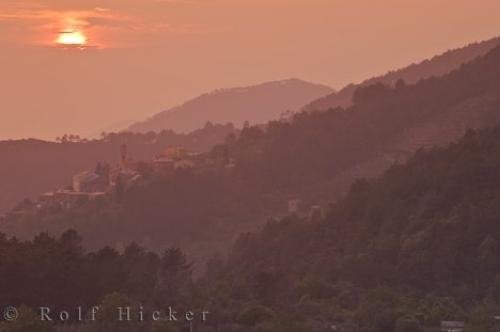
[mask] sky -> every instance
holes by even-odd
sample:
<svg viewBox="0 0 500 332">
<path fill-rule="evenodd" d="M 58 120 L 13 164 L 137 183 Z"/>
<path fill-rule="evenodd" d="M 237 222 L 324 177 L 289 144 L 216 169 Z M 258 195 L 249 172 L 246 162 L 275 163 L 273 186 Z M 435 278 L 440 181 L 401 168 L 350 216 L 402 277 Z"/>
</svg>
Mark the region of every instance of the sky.
<svg viewBox="0 0 500 332">
<path fill-rule="evenodd" d="M 0 0 L 0 139 L 34 138 L 51 139 L 66 133 L 87 136 L 126 126 L 130 122 L 140 120 L 198 95 L 215 89 L 249 85 L 292 77 L 329 85 L 335 88 L 417 62 L 447 50 L 500 35 L 500 0 L 306 0 Z"/>
</svg>

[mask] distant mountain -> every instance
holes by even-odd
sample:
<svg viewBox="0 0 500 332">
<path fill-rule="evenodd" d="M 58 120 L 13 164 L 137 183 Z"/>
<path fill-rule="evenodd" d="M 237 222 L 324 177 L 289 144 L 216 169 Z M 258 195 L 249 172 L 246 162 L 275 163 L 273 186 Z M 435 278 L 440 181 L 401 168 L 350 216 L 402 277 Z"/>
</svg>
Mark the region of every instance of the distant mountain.
<svg viewBox="0 0 500 332">
<path fill-rule="evenodd" d="M 399 80 L 403 80 L 408 84 L 413 84 L 420 80 L 434 76 L 441 76 L 446 74 L 459 67 L 463 64 L 485 54 L 495 47 L 500 44 L 500 36 L 489 40 L 477 43 L 472 43 L 464 47 L 448 51 L 442 54 L 421 62 L 417 64 L 413 64 L 399 70 L 391 71 L 384 75 L 368 79 L 359 84 L 351 84 L 345 87 L 341 90 L 322 97 L 307 104 L 303 108 L 304 111 L 323 110 L 339 107 L 347 107 L 351 105 L 353 94 L 357 88 L 364 86 L 368 86 L 379 82 L 384 84 L 393 86 Z"/>
<path fill-rule="evenodd" d="M 221 123 L 231 122 L 238 127 L 247 120 L 250 124 L 263 123 L 278 118 L 284 112 L 297 110 L 306 103 L 333 92 L 332 88 L 322 85 L 315 84 L 296 79 L 287 80 L 268 82 L 253 86 L 217 90 L 200 96 L 188 101 L 181 105 L 159 113 L 144 121 L 129 126 L 130 131 L 138 132 L 159 131 L 165 129 L 169 129 L 179 132 L 190 131 L 203 126 L 206 122 Z"/>
</svg>

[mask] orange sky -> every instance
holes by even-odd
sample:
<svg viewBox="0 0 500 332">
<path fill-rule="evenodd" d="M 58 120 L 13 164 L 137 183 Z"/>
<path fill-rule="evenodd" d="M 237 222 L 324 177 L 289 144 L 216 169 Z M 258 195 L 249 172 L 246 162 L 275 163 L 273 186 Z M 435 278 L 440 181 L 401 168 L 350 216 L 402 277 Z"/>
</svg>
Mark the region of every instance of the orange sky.
<svg viewBox="0 0 500 332">
<path fill-rule="evenodd" d="M 0 139 L 26 137 L 53 138 L 64 133 L 93 134 L 124 121 L 139 120 L 188 98 L 217 88 L 247 85 L 264 81 L 296 77 L 338 88 L 350 82 L 355 82 L 471 42 L 486 39 L 500 34 L 500 1 L 494 0 L 185 0 L 1 0 L 0 5 Z M 54 43 L 60 32 L 70 29 L 83 30 L 91 47 L 84 49 L 55 47 Z"/>
</svg>

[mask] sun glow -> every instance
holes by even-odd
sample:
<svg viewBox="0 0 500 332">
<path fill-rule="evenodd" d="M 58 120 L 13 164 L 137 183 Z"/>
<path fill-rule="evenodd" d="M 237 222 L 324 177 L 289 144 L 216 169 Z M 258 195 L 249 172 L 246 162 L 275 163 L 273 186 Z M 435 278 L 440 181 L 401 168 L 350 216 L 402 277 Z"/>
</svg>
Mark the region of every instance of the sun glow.
<svg viewBox="0 0 500 332">
<path fill-rule="evenodd" d="M 60 32 L 58 37 L 56 41 L 57 44 L 64 46 L 78 46 L 82 47 L 86 45 L 87 43 L 87 38 L 82 32 L 74 30 L 67 30 L 69 31 L 64 31 Z"/>
</svg>

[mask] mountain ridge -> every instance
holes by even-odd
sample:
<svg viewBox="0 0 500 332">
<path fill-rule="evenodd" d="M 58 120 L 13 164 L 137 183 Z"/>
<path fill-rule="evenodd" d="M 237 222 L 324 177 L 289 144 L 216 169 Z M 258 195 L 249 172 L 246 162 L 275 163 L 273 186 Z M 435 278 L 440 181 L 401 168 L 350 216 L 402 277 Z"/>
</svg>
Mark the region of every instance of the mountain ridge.
<svg viewBox="0 0 500 332">
<path fill-rule="evenodd" d="M 392 70 L 383 75 L 373 77 L 356 84 L 352 83 L 338 91 L 322 97 L 303 106 L 302 110 L 306 111 L 321 110 L 338 107 L 347 107 L 352 105 L 352 98 L 355 90 L 361 87 L 379 83 L 393 86 L 399 80 L 403 80 L 408 84 L 412 84 L 422 79 L 428 78 L 432 76 L 441 76 L 446 74 L 457 68 L 461 65 L 485 54 L 496 46 L 500 44 L 500 36 L 483 41 L 471 43 L 462 47 L 449 50 L 443 53 L 396 70 Z"/>
<path fill-rule="evenodd" d="M 179 132 L 185 132 L 203 126 L 206 122 L 221 123 L 231 122 L 236 126 L 241 126 L 245 120 L 252 124 L 265 122 L 278 118 L 284 112 L 297 110 L 305 103 L 335 90 L 325 85 L 317 84 L 294 78 L 284 80 L 264 82 L 259 84 L 250 86 L 218 89 L 202 94 L 179 105 L 158 113 L 143 121 L 131 125 L 127 130 L 139 132 L 156 131 L 164 129 L 169 129 Z"/>
</svg>

